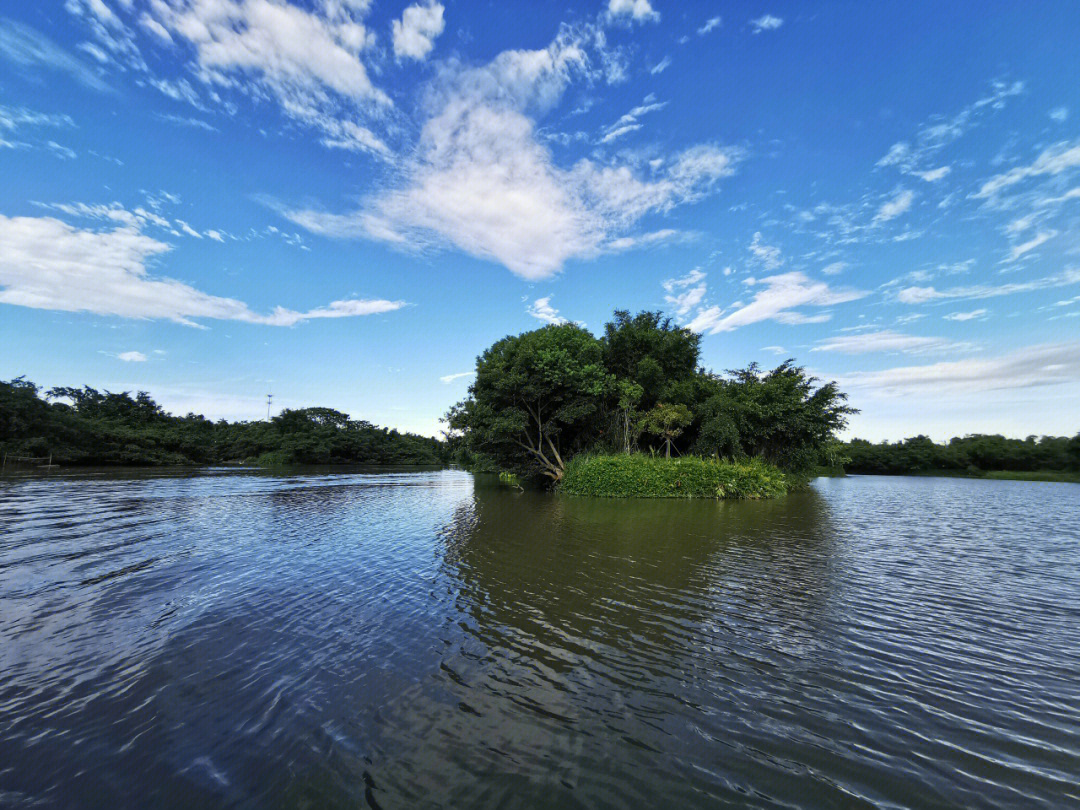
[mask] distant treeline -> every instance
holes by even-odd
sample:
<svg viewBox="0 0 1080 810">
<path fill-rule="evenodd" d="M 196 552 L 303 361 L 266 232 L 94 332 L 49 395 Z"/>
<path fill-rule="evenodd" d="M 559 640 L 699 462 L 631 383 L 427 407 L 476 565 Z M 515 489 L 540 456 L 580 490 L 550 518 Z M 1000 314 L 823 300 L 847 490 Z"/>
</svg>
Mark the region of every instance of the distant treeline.
<svg viewBox="0 0 1080 810">
<path fill-rule="evenodd" d="M 965 472 L 974 474 L 999 471 L 1020 472 L 1080 470 L 1080 433 L 1073 437 L 1030 436 L 1025 439 L 1011 439 L 998 435 L 972 435 L 954 438 L 947 443 L 939 444 L 924 436 L 918 436 L 894 443 L 885 442 L 874 444 L 859 438 L 840 446 L 841 454 L 849 459 L 844 464 L 846 471 L 854 473 L 889 474 L 944 472 Z"/>
<path fill-rule="evenodd" d="M 210 464 L 251 461 L 266 465 L 347 463 L 368 464 L 437 464 L 445 461 L 445 444 L 435 439 L 381 428 L 326 407 L 286 410 L 268 422 L 214 422 L 194 413 L 181 417 L 168 414 L 145 391 L 136 394 L 104 392 L 89 388 L 54 388 L 43 394 L 35 384 L 19 378 L 0 384 L 0 455 L 49 457 L 58 465 L 133 465 Z"/>
</svg>

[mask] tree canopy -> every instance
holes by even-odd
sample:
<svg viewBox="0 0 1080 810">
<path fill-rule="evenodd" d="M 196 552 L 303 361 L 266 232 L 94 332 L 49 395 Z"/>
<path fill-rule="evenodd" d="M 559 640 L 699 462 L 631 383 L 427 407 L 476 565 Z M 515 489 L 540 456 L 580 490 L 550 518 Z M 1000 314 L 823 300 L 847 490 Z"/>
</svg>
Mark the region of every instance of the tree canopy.
<svg viewBox="0 0 1080 810">
<path fill-rule="evenodd" d="M 282 411 L 269 422 L 213 422 L 195 413 L 180 417 L 168 414 L 145 391 L 132 394 L 67 387 L 52 388 L 43 398 L 35 384 L 20 378 L 0 383 L 0 453 L 15 456 L 52 456 L 54 462 L 62 465 L 117 464 L 135 465 L 208 464 L 256 459 L 275 464 L 436 464 L 445 460 L 445 445 L 435 439 L 383 429 L 330 408 L 313 408 Z"/>
<path fill-rule="evenodd" d="M 606 452 L 663 451 L 665 455 L 693 453 L 735 460 L 758 457 L 791 471 L 804 471 L 817 464 L 852 410 L 834 383 L 821 383 L 789 360 L 768 373 L 755 364 L 720 376 L 700 368 L 700 336 L 657 312 L 628 313 L 619 309 L 599 339 L 579 326 L 568 324 L 549 326 L 500 340 L 477 359 L 476 378 L 466 399 L 454 406 L 447 415 L 451 438 L 460 450 L 488 457 L 500 468 L 559 481 L 571 456 L 584 450 Z"/>
</svg>

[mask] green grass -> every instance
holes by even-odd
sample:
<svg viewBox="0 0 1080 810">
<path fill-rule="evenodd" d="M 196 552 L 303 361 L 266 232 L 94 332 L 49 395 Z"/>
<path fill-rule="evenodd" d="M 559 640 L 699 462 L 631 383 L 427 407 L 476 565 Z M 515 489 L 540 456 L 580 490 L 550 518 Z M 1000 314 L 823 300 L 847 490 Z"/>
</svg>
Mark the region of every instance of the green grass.
<svg viewBox="0 0 1080 810">
<path fill-rule="evenodd" d="M 777 497 L 788 492 L 788 482 L 784 474 L 777 469 L 757 459 L 735 463 L 690 456 L 669 459 L 638 454 L 624 455 L 578 455 L 568 464 L 559 488 L 568 494 L 601 497 L 752 499 Z"/>
</svg>

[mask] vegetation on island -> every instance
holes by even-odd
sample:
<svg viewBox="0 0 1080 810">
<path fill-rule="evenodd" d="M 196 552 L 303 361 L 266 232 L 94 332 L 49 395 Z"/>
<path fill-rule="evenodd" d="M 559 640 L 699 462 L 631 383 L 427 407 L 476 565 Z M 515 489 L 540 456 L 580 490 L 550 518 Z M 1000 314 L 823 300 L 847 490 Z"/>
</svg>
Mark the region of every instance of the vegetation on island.
<svg viewBox="0 0 1080 810">
<path fill-rule="evenodd" d="M 380 428 L 329 408 L 286 409 L 269 421 L 243 422 L 211 421 L 199 415 L 174 416 L 165 412 L 145 391 L 135 395 L 84 388 L 59 387 L 43 393 L 33 383 L 20 378 L 0 383 L 0 457 L 50 457 L 58 465 L 202 465 L 248 461 L 267 466 L 347 463 L 380 465 L 403 464 L 439 464 L 446 461 L 445 445 L 436 439 Z"/>
<path fill-rule="evenodd" d="M 458 459 L 482 463 L 524 477 L 539 478 L 566 491 L 600 495 L 754 497 L 778 494 L 822 464 L 831 464 L 835 435 L 854 411 L 833 382 L 822 383 L 790 360 L 767 372 L 755 364 L 719 375 L 700 367 L 700 336 L 658 312 L 616 312 L 600 338 L 575 323 L 552 325 L 500 340 L 480 355 L 468 397 L 448 411 L 449 438 Z"/>
<path fill-rule="evenodd" d="M 893 443 L 883 442 L 874 444 L 858 438 L 838 447 L 846 472 L 866 474 L 900 474 L 953 475 L 1030 480 L 1049 480 L 1080 481 L 1080 432 L 1073 437 L 1030 436 L 1025 439 L 1012 439 L 999 435 L 971 435 L 953 438 L 947 443 L 936 443 L 924 435 Z"/>
</svg>

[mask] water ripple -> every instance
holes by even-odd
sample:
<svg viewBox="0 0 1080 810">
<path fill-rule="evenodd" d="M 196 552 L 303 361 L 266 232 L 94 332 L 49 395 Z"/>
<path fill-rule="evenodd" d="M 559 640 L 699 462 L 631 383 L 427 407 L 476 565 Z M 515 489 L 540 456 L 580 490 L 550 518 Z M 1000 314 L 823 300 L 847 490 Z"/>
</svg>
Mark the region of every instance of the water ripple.
<svg viewBox="0 0 1080 810">
<path fill-rule="evenodd" d="M 0 805 L 7 807 L 628 807 L 1080 807 L 1080 499 L 1074 485 L 896 478 L 823 479 L 810 492 L 767 503 L 597 501 L 509 491 L 460 472 L 315 472 L 280 477 L 213 470 L 191 475 L 89 475 L 0 480 Z"/>
</svg>

